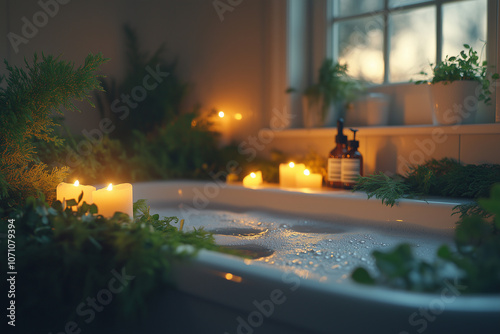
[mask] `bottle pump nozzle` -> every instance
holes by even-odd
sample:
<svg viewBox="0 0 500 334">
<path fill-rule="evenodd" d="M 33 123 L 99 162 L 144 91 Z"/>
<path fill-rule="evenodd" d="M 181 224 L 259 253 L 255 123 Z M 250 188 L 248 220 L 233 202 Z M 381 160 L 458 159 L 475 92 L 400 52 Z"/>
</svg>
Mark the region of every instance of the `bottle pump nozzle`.
<svg viewBox="0 0 500 334">
<path fill-rule="evenodd" d="M 356 148 L 356 150 L 359 146 L 359 141 L 356 140 L 356 132 L 359 130 L 357 129 L 350 128 L 350 129 L 353 133 L 353 140 L 349 141 L 349 146 L 352 148 Z"/>
<path fill-rule="evenodd" d="M 344 121 L 343 118 L 339 118 L 337 122 L 337 128 L 336 143 L 348 144 L 347 143 L 347 136 L 343 134 Z"/>
</svg>

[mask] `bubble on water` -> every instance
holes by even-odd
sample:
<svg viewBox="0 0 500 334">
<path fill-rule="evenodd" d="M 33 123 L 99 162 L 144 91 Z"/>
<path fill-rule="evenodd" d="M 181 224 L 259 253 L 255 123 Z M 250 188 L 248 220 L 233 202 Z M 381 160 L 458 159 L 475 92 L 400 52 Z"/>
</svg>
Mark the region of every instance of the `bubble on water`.
<svg viewBox="0 0 500 334">
<path fill-rule="evenodd" d="M 362 261 L 366 261 L 366 258 L 362 257 L 361 260 Z"/>
<path fill-rule="evenodd" d="M 315 252 L 316 255 L 322 255 L 322 252 L 318 250 L 318 251 Z"/>
<path fill-rule="evenodd" d="M 354 241 L 353 240 L 349 240 L 350 243 L 352 244 Z"/>
<path fill-rule="evenodd" d="M 332 239 L 328 239 L 329 243 L 330 242 L 334 241 Z"/>
<path fill-rule="evenodd" d="M 366 242 L 364 240 L 360 240 L 359 242 L 360 244 L 364 244 Z"/>
</svg>

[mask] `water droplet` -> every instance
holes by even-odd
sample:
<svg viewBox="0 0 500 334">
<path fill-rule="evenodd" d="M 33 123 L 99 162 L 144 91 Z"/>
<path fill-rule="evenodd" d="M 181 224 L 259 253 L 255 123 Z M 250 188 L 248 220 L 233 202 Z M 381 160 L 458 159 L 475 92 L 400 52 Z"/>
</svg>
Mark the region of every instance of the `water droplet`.
<svg viewBox="0 0 500 334">
<path fill-rule="evenodd" d="M 330 242 L 334 241 L 332 239 L 328 239 L 329 243 Z"/>
<path fill-rule="evenodd" d="M 366 242 L 364 240 L 360 240 L 359 242 L 360 244 L 364 244 Z"/>
</svg>

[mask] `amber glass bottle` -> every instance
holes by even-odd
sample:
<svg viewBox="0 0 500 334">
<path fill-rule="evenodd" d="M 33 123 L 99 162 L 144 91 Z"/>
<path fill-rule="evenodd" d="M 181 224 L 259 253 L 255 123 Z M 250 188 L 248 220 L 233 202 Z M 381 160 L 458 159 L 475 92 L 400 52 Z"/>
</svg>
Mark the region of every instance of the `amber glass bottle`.
<svg viewBox="0 0 500 334">
<path fill-rule="evenodd" d="M 346 189 L 352 189 L 355 184 L 358 177 L 363 175 L 363 158 L 361 154 L 358 150 L 359 146 L 359 141 L 356 140 L 356 133 L 358 130 L 352 129 L 354 136 L 353 140 L 349 141 L 349 150 L 346 155 L 344 159 L 342 160 L 341 171 L 343 187 Z"/>
<path fill-rule="evenodd" d="M 343 133 L 343 120 L 341 117 L 337 122 L 337 134 L 335 138 L 336 146 L 329 154 L 327 165 L 327 170 L 326 185 L 330 187 L 338 188 L 342 188 L 343 186 L 341 175 L 341 169 L 342 159 L 346 157 L 347 151 L 347 137 Z"/>
</svg>

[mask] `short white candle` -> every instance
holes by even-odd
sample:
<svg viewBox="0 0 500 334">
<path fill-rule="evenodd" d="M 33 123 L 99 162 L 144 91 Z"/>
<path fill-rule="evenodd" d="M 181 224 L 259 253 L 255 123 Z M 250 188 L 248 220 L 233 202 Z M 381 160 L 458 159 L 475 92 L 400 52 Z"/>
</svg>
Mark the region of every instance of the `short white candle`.
<svg viewBox="0 0 500 334">
<path fill-rule="evenodd" d="M 263 182 L 262 175 L 261 171 L 256 171 L 258 172 L 253 172 L 248 175 L 244 177 L 243 182 L 243 186 L 246 187 L 253 187 L 260 186 Z"/>
<path fill-rule="evenodd" d="M 83 191 L 83 197 L 79 205 L 80 207 L 85 201 L 88 205 L 93 203 L 92 193 L 97 189 L 95 187 L 87 185 L 80 185 L 78 180 L 76 180 L 75 183 L 67 183 L 63 182 L 59 184 L 56 188 L 56 199 L 62 202 L 72 199 L 78 202 L 78 198 Z"/>
<path fill-rule="evenodd" d="M 297 174 L 297 187 L 302 188 L 321 188 L 322 184 L 322 174 L 312 173 L 307 169 L 306 169 L 302 172 L 304 173 Z"/>
<path fill-rule="evenodd" d="M 98 214 L 102 215 L 105 217 L 112 217 L 115 212 L 122 212 L 129 215 L 132 219 L 133 215 L 133 192 L 132 185 L 128 183 L 125 183 L 114 186 L 111 184 L 107 187 L 93 192 L 93 199 L 98 208 Z"/>
<path fill-rule="evenodd" d="M 296 187 L 296 179 L 297 175 L 302 174 L 305 169 L 305 164 L 296 164 L 292 162 L 286 164 L 280 164 L 279 169 L 279 182 L 281 187 Z"/>
</svg>

